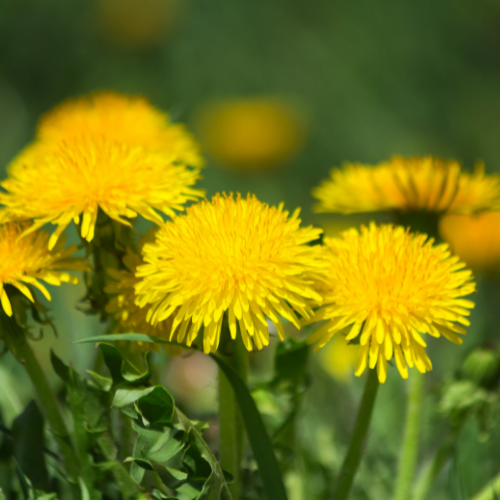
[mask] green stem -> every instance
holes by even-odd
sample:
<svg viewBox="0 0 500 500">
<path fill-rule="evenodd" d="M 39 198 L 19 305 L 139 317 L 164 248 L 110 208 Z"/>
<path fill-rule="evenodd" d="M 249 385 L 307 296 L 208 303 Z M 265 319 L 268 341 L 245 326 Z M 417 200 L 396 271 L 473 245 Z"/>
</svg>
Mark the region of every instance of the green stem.
<svg viewBox="0 0 500 500">
<path fill-rule="evenodd" d="M 228 472 L 233 476 L 234 480 L 230 487 L 231 494 L 234 500 L 239 500 L 241 480 L 241 463 L 243 455 L 244 439 L 244 423 L 236 399 L 233 388 L 224 373 L 219 369 L 219 416 L 220 438 L 220 461 L 222 469 Z M 225 358 L 238 373 L 243 381 L 247 382 L 248 366 L 248 353 L 240 337 L 238 337 L 233 343 L 233 356 Z"/>
<path fill-rule="evenodd" d="M 379 382 L 376 370 L 370 369 L 367 378 L 365 388 L 357 416 L 354 430 L 348 451 L 343 463 L 341 471 L 337 481 L 336 488 L 333 496 L 333 500 L 346 500 L 349 496 L 354 479 L 360 463 L 370 423 L 379 386 Z"/>
<path fill-rule="evenodd" d="M 49 383 L 45 374 L 28 342 L 24 333 L 14 320 L 2 315 L 2 326 L 7 326 L 3 323 L 9 323 L 7 328 L 2 328 L 3 338 L 9 349 L 19 362 L 23 364 L 31 380 L 37 395 L 42 411 L 47 422 L 53 433 L 63 459 L 66 471 L 71 481 L 76 483 L 79 475 L 79 462 L 71 443 L 68 430 L 64 421 L 56 398 Z"/>
<path fill-rule="evenodd" d="M 422 403 L 424 383 L 424 377 L 420 372 L 415 372 L 411 374 L 409 382 L 409 392 L 407 402 L 407 411 L 404 434 L 402 451 L 399 464 L 399 469 L 394 498 L 396 500 L 408 500 L 414 478 L 418 455 L 419 439 L 419 433 L 421 425 L 422 409 Z"/>
<path fill-rule="evenodd" d="M 427 465 L 421 474 L 416 484 L 413 500 L 426 500 L 429 498 L 428 494 L 437 477 L 449 459 L 455 447 L 462 425 L 461 423 L 452 428 L 436 453 L 432 459 Z"/>
<path fill-rule="evenodd" d="M 479 493 L 472 498 L 472 500 L 495 500 L 500 498 L 500 472 L 490 481 L 486 487 L 482 489 Z"/>
</svg>

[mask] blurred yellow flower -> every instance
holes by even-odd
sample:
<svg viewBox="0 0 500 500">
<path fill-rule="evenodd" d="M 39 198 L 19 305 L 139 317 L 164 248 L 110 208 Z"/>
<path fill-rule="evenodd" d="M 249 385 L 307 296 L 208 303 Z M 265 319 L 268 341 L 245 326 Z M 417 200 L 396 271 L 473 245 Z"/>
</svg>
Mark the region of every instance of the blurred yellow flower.
<svg viewBox="0 0 500 500">
<path fill-rule="evenodd" d="M 268 317 L 274 324 L 282 340 L 285 334 L 279 314 L 300 328 L 296 312 L 307 318 L 313 314 L 312 308 L 322 299 L 314 289 L 313 281 L 319 278 L 325 265 L 320 248 L 305 245 L 318 238 L 322 229 L 300 228 L 299 209 L 290 216 L 281 204 L 278 208 L 268 206 L 249 194 L 247 198 L 216 195 L 211 202 L 204 201 L 187 209 L 187 215 L 178 215 L 157 232 L 156 243 L 145 245 L 143 253 L 146 264 L 138 267 L 137 276 L 143 278 L 136 288 L 140 308 L 152 303 L 147 319 L 155 325 L 173 316 L 171 338 L 191 345 L 203 326 L 203 348 L 206 353 L 216 351 L 219 343 L 223 318 L 226 311 L 232 339 L 237 337 L 237 324 L 247 350 L 260 349 L 269 344 Z"/>
<path fill-rule="evenodd" d="M 169 125 L 167 116 L 151 106 L 143 99 L 111 93 L 101 93 L 69 101 L 56 108 L 40 120 L 37 140 L 16 158 L 9 169 L 9 177 L 1 183 L 7 193 L 0 193 L 0 221 L 35 219 L 35 223 L 28 231 L 33 231 L 49 222 L 58 226 L 50 239 L 50 249 L 54 246 L 60 233 L 73 221 L 78 224 L 82 215 L 81 235 L 89 241 L 93 239 L 95 224 L 99 207 L 112 218 L 122 223 L 129 224 L 125 219 L 140 215 L 159 224 L 164 222 L 156 210 L 171 215 L 188 201 L 197 199 L 203 192 L 192 188 L 199 176 L 198 170 L 187 168 L 184 163 L 197 164 L 201 161 L 191 137 L 181 128 Z"/>
<path fill-rule="evenodd" d="M 486 212 L 476 215 L 448 215 L 441 218 L 439 228 L 442 238 L 448 242 L 452 250 L 472 268 L 485 271 L 490 270 L 500 269 L 500 212 Z"/>
<path fill-rule="evenodd" d="M 51 300 L 51 296 L 41 281 L 45 282 L 51 285 L 59 286 L 64 282 L 77 284 L 79 279 L 65 271 L 90 271 L 90 264 L 79 258 L 70 257 L 78 249 L 74 245 L 64 249 L 64 239 L 60 240 L 53 250 L 49 251 L 47 247 L 49 235 L 46 231 L 37 231 L 24 238 L 20 239 L 20 235 L 25 231 L 28 225 L 9 223 L 0 226 L 0 298 L 3 309 L 8 316 L 12 316 L 12 309 L 5 285 L 11 285 L 15 287 L 33 302 L 32 287 L 39 290 L 47 300 Z"/>
<path fill-rule="evenodd" d="M 171 123 L 168 114 L 154 107 L 143 96 L 131 96 L 109 91 L 102 91 L 79 97 L 69 99 L 56 107 L 41 118 L 37 128 L 37 139 L 45 143 L 85 138 L 108 141 L 133 147 L 138 146 L 149 149 L 161 151 L 165 156 L 166 160 L 201 168 L 203 161 L 197 143 L 183 125 Z"/>
<path fill-rule="evenodd" d="M 318 284 L 324 298 L 322 307 L 317 310 L 312 318 L 305 320 L 304 324 L 320 321 L 329 320 L 308 338 L 309 343 L 317 342 L 315 350 L 321 348 L 336 334 L 344 334 L 348 341 L 360 337 L 360 348 L 355 373 L 358 377 L 363 373 L 368 362 L 371 369 L 377 367 L 379 382 L 385 382 L 387 373 L 387 363 L 394 355 L 397 367 L 403 379 L 409 377 L 407 364 L 423 373 L 432 369 L 432 364 L 425 351 L 426 344 L 421 335 L 427 333 L 435 337 L 443 336 L 458 345 L 463 342 L 457 334 L 465 334 L 466 330 L 461 325 L 469 326 L 467 318 L 474 303 L 461 298 L 475 292 L 472 274 L 456 256 L 452 256 L 446 244 L 433 246 L 433 240 L 422 234 L 413 235 L 403 228 L 386 225 L 378 227 L 373 223 L 368 227 L 362 227 L 360 232 L 354 229 L 344 232 L 341 238 L 325 239 L 325 253 L 329 261 L 328 286 Z"/>
<path fill-rule="evenodd" d="M 344 382 L 348 381 L 355 367 L 359 352 L 359 345 L 349 344 L 346 340 L 344 335 L 335 335 L 331 341 L 320 351 L 320 364 L 324 370 L 339 381 Z"/>
<path fill-rule="evenodd" d="M 169 339 L 171 331 L 172 321 L 166 320 L 154 326 L 147 322 L 146 318 L 149 307 L 139 308 L 136 304 L 135 286 L 140 281 L 135 275 L 138 266 L 144 263 L 141 256 L 128 249 L 123 261 L 125 269 L 120 271 L 113 269 L 106 270 L 111 278 L 104 291 L 114 296 L 106 306 L 106 311 L 114 316 L 117 323 L 114 329 L 114 333 L 139 333 Z M 158 352 L 161 346 L 167 353 L 172 356 L 180 354 L 182 349 L 178 347 L 164 344 L 156 344 L 140 342 L 128 342 L 130 348 L 133 352 L 137 347 L 144 352 L 154 350 Z"/>
<path fill-rule="evenodd" d="M 462 172 L 460 164 L 456 161 L 429 157 L 414 158 L 394 157 L 387 161 L 374 166 L 356 164 L 347 164 L 341 169 L 332 169 L 330 178 L 313 190 L 313 196 L 319 200 L 315 211 L 349 213 L 394 210 L 398 211 L 423 210 L 441 213 L 452 212 L 469 214 L 482 210 L 500 207 L 500 180 L 498 176 L 485 175 L 483 165 L 477 165 L 474 174 Z"/>
<path fill-rule="evenodd" d="M 178 1 L 174 0 L 97 0 L 96 8 L 97 21 L 103 38 L 114 44 L 126 47 L 146 47 L 158 43 L 171 29 L 178 16 Z"/>
<path fill-rule="evenodd" d="M 283 164 L 290 160 L 303 146 L 305 131 L 304 119 L 296 109 L 286 102 L 270 98 L 250 98 L 246 99 L 224 101 L 207 106 L 199 115 L 198 122 L 202 142 L 209 152 L 227 168 L 237 170 L 263 170 Z"/>
</svg>

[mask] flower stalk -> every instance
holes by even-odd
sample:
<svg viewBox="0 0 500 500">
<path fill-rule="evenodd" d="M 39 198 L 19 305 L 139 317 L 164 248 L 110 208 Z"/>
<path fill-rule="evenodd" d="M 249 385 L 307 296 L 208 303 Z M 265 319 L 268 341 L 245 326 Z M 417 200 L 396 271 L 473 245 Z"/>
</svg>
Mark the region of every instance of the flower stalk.
<svg viewBox="0 0 500 500">
<path fill-rule="evenodd" d="M 70 440 L 70 436 L 54 393 L 41 366 L 28 342 L 25 332 L 17 324 L 13 318 L 9 318 L 4 314 L 0 313 L 0 329 L 2 337 L 8 348 L 15 357 L 25 368 L 30 378 L 38 398 L 41 409 L 58 445 L 67 474 L 72 482 L 76 484 L 79 474 L 79 462 Z"/>
<path fill-rule="evenodd" d="M 376 370 L 370 369 L 368 375 L 363 395 L 357 416 L 354 430 L 349 447 L 348 451 L 343 463 L 342 468 L 337 480 L 336 486 L 332 500 L 344 500 L 348 499 L 353 483 L 356 474 L 361 461 L 362 454 L 364 449 L 379 386 L 379 381 Z"/>
<path fill-rule="evenodd" d="M 410 496 L 410 492 L 415 474 L 415 470 L 418 456 L 419 440 L 419 435 L 422 417 L 422 402 L 424 386 L 424 375 L 416 371 L 410 375 L 409 386 L 409 390 L 407 404 L 407 411 L 402 449 L 394 498 L 396 500 L 407 500 Z"/>
<path fill-rule="evenodd" d="M 221 468 L 231 474 L 234 478 L 233 483 L 229 486 L 232 497 L 236 500 L 238 499 L 241 491 L 241 465 L 243 454 L 245 432 L 243 419 L 232 387 L 229 381 L 222 371 L 219 368 L 219 417 L 220 439 L 220 458 Z M 233 347 L 232 356 L 228 356 L 224 358 L 235 370 L 243 381 L 246 383 L 248 374 L 248 353 L 240 336 L 230 343 Z"/>
</svg>

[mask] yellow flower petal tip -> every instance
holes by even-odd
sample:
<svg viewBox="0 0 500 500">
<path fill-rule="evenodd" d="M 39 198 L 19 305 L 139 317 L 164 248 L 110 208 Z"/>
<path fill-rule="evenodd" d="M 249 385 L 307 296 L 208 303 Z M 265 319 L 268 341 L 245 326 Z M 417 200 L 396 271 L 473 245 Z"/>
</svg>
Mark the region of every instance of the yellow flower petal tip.
<svg viewBox="0 0 500 500">
<path fill-rule="evenodd" d="M 128 249 L 123 261 L 125 269 L 119 271 L 113 270 L 108 271 L 109 279 L 105 291 L 113 296 L 106 308 L 107 312 L 113 315 L 116 321 L 114 333 L 139 333 L 164 338 L 169 341 L 172 331 L 172 321 L 167 320 L 159 323 L 154 326 L 147 322 L 146 318 L 150 307 L 148 306 L 140 308 L 136 303 L 135 287 L 140 280 L 135 275 L 137 267 L 143 263 L 141 256 Z M 138 349 L 143 352 L 156 351 L 162 348 L 171 356 L 179 355 L 182 351 L 180 347 L 160 344 L 137 342 L 126 342 L 133 353 Z"/>
<path fill-rule="evenodd" d="M 357 164 L 347 164 L 341 169 L 333 169 L 329 178 L 313 190 L 313 195 L 319 202 L 316 206 L 316 212 L 332 212 L 347 213 L 381 211 L 400 211 L 423 210 L 441 213 L 448 212 L 469 214 L 480 210 L 500 208 L 500 178 L 496 175 L 484 175 L 484 166 L 478 164 L 474 173 L 463 172 L 460 164 L 454 160 L 447 160 L 431 157 L 418 157 L 414 158 L 394 157 L 388 161 L 372 166 Z"/>
<path fill-rule="evenodd" d="M 64 239 L 60 240 L 52 250 L 48 249 L 49 234 L 44 231 L 31 232 L 24 238 L 19 237 L 30 228 L 28 224 L 7 223 L 0 226 L 0 299 L 4 310 L 7 315 L 12 316 L 12 307 L 4 285 L 10 285 L 16 288 L 30 300 L 34 301 L 32 293 L 33 289 L 38 289 L 49 301 L 51 297 L 49 293 L 42 282 L 58 286 L 64 282 L 77 283 L 77 279 L 66 272 L 67 270 L 78 271 L 90 271 L 90 264 L 79 258 L 72 257 L 73 253 L 77 250 L 76 246 L 64 247 Z"/>
<path fill-rule="evenodd" d="M 305 120 L 298 109 L 285 101 L 269 97 L 230 100 L 212 103 L 199 112 L 197 122 L 201 139 L 208 152 L 227 169 L 239 171 L 253 171 L 266 170 L 280 166 L 293 158 L 303 146 L 305 135 Z"/>
<path fill-rule="evenodd" d="M 211 202 L 204 201 L 187 209 L 187 214 L 177 216 L 158 230 L 155 244 L 145 244 L 143 252 L 145 264 L 138 267 L 137 276 L 142 279 L 136 287 L 139 307 L 151 303 L 148 320 L 154 324 L 173 318 L 173 338 L 188 345 L 192 344 L 202 328 L 203 349 L 207 353 L 216 351 L 219 343 L 223 319 L 226 313 L 232 339 L 239 331 L 247 350 L 261 349 L 269 343 L 268 321 L 273 322 L 281 338 L 285 337 L 280 315 L 300 327 L 297 313 L 306 319 L 312 315 L 312 308 L 322 300 L 314 287 L 314 280 L 321 279 L 325 264 L 320 248 L 306 244 L 317 239 L 322 230 L 309 227 L 301 229 L 298 209 L 290 216 L 281 205 L 277 208 L 268 206 L 249 194 L 245 200 L 239 196 L 216 195 Z"/>
<path fill-rule="evenodd" d="M 464 327 L 469 325 L 467 318 L 475 304 L 464 297 L 476 292 L 472 273 L 458 257 L 452 256 L 446 244 L 434 246 L 433 241 L 423 234 L 413 235 L 403 228 L 386 225 L 378 227 L 373 223 L 368 227 L 362 227 L 360 231 L 353 229 L 343 232 L 340 238 L 326 238 L 324 252 L 329 263 L 327 285 L 320 283 L 319 288 L 323 297 L 323 304 L 308 322 L 327 321 L 309 337 L 308 343 L 316 343 L 316 349 L 323 347 L 337 334 L 344 334 L 348 341 L 358 338 L 360 344 L 355 371 L 356 376 L 361 375 L 368 365 L 371 369 L 377 368 L 380 382 L 385 382 L 387 374 L 387 362 L 393 358 L 402 377 L 408 378 L 408 367 L 415 366 L 422 373 L 432 370 L 432 364 L 425 351 L 426 343 L 422 334 L 428 334 L 434 337 L 442 336 L 459 345 L 462 341 L 458 334 L 466 334 Z"/>
<path fill-rule="evenodd" d="M 144 99 L 127 97 L 111 93 L 103 93 L 69 101 L 58 107 L 41 120 L 38 131 L 38 139 L 23 152 L 9 168 L 9 177 L 1 183 L 6 192 L 0 194 L 0 221 L 34 219 L 36 228 L 50 222 L 59 226 L 50 241 L 51 246 L 55 244 L 59 235 L 71 221 L 81 221 L 81 235 L 90 242 L 92 238 L 99 208 L 116 221 L 128 224 L 127 219 L 140 215 L 159 224 L 164 222 L 159 212 L 172 216 L 175 210 L 182 210 L 185 203 L 199 198 L 204 192 L 192 188 L 199 176 L 199 171 L 185 166 L 185 164 L 199 164 L 190 138 L 177 126 L 169 125 L 166 115 L 152 108 Z"/>
<path fill-rule="evenodd" d="M 486 212 L 475 215 L 468 215 L 452 214 L 442 217 L 439 224 L 439 231 L 443 239 L 449 243 L 451 249 L 473 269 L 483 272 L 492 272 L 500 270 L 500 212 Z"/>
</svg>

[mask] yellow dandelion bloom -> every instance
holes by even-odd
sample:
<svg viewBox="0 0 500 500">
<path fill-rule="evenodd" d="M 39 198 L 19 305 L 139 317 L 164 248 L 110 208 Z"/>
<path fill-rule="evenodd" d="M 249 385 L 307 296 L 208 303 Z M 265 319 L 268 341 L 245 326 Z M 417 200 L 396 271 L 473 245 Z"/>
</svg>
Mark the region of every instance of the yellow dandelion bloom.
<svg viewBox="0 0 500 500">
<path fill-rule="evenodd" d="M 227 318 L 232 338 L 236 338 L 238 327 L 247 350 L 260 349 L 269 344 L 268 319 L 274 323 L 281 339 L 285 337 L 280 315 L 301 328 L 296 313 L 308 319 L 313 313 L 312 308 L 322 300 L 314 287 L 314 280 L 320 279 L 325 265 L 320 248 L 305 245 L 318 238 L 322 231 L 311 227 L 301 228 L 298 209 L 290 217 L 281 204 L 278 208 L 259 202 L 253 195 L 246 198 L 216 195 L 211 202 L 204 201 L 187 209 L 187 214 L 177 216 L 158 231 L 155 244 L 145 244 L 143 253 L 146 264 L 138 267 L 137 276 L 143 278 L 136 288 L 140 307 L 151 304 L 147 319 L 153 324 L 173 318 L 171 338 L 191 345 L 203 326 L 203 348 L 206 353 L 217 351 L 224 314 L 227 310 Z"/>
<path fill-rule="evenodd" d="M 199 149 L 191 134 L 180 124 L 172 124 L 167 114 L 152 106 L 143 96 L 130 96 L 108 91 L 109 92 L 99 92 L 65 101 L 43 116 L 37 126 L 37 139 L 45 144 L 83 137 L 95 139 L 101 139 L 131 146 L 139 146 L 164 152 L 166 159 L 197 167 L 202 166 L 203 161 L 199 153 Z"/>
<path fill-rule="evenodd" d="M 169 339 L 171 331 L 172 321 L 166 320 L 154 326 L 147 322 L 146 318 L 149 307 L 139 308 L 136 303 L 135 287 L 140 280 L 135 275 L 137 267 L 143 263 L 141 256 L 128 249 L 123 259 L 125 270 L 108 269 L 107 272 L 112 279 L 105 289 L 106 293 L 114 295 L 106 307 L 106 311 L 114 316 L 116 322 L 115 333 L 139 333 Z M 138 342 L 129 342 L 132 351 L 137 346 L 144 352 L 153 350 L 158 351 L 160 347 L 164 348 L 170 356 L 180 354 L 181 349 L 175 346 L 168 346 L 164 344 L 157 344 Z"/>
<path fill-rule="evenodd" d="M 304 121 L 298 110 L 282 100 L 270 98 L 252 98 L 250 99 L 230 100 L 212 104 L 200 112 L 198 119 L 200 136 L 204 145 L 210 153 L 228 169 L 245 171 L 256 170 L 263 170 L 278 166 L 290 160 L 301 148 L 304 142 L 305 130 Z"/>
<path fill-rule="evenodd" d="M 41 280 L 51 285 L 60 286 L 63 282 L 78 283 L 78 279 L 66 271 L 81 271 L 90 270 L 89 264 L 78 258 L 70 257 L 77 249 L 75 245 L 65 248 L 63 238 L 58 243 L 50 252 L 47 248 L 49 234 L 44 231 L 37 231 L 22 239 L 18 238 L 28 226 L 14 223 L 0 225 L 0 299 L 4 310 L 7 315 L 12 316 L 12 307 L 4 285 L 10 285 L 16 288 L 26 296 L 33 303 L 32 287 L 39 290 L 50 301 L 51 297 Z"/>
<path fill-rule="evenodd" d="M 158 224 L 163 224 L 163 220 L 156 210 L 172 216 L 175 210 L 182 210 L 184 203 L 203 195 L 202 191 L 191 188 L 199 176 L 199 172 L 173 163 L 161 152 L 120 144 L 101 138 L 86 137 L 70 139 L 60 142 L 47 154 L 31 154 L 26 157 L 26 161 L 12 169 L 8 178 L 0 184 L 7 192 L 0 194 L 0 204 L 5 206 L 0 212 L 0 221 L 34 219 L 35 223 L 26 232 L 33 231 L 49 222 L 59 226 L 49 239 L 49 248 L 53 248 L 61 232 L 73 221 L 78 224 L 81 219 L 81 235 L 89 241 L 93 239 L 98 209 L 102 209 L 109 217 L 126 225 L 131 225 L 125 218 L 132 218 L 139 215 Z"/>
<path fill-rule="evenodd" d="M 486 212 L 476 215 L 465 215 L 453 214 L 442 217 L 440 221 L 439 230 L 441 235 L 449 244 L 452 250 L 472 268 L 484 271 L 491 270 L 500 269 L 500 212 Z"/>
<path fill-rule="evenodd" d="M 358 377 L 363 373 L 368 363 L 371 369 L 377 366 L 379 380 L 383 383 L 386 379 L 387 363 L 394 356 L 398 370 L 403 378 L 408 378 L 408 364 L 423 373 L 432 369 L 432 364 L 425 351 L 426 344 L 421 334 L 428 334 L 434 337 L 443 336 L 458 345 L 463 341 L 457 334 L 466 334 L 464 327 L 469 325 L 467 317 L 475 304 L 463 297 L 475 292 L 472 273 L 458 257 L 452 256 L 446 244 L 433 246 L 433 240 L 422 234 L 413 235 L 403 228 L 386 225 L 378 227 L 373 223 L 368 227 L 363 227 L 359 233 L 355 228 L 344 232 L 341 238 L 326 239 L 325 252 L 329 261 L 329 285 L 321 287 L 324 303 L 306 323 L 328 320 L 307 341 L 311 343 L 317 342 L 315 350 L 322 348 L 336 333 L 346 335 L 346 340 L 360 339 L 360 348 L 355 373 Z"/>
<path fill-rule="evenodd" d="M 462 171 L 458 161 L 429 157 L 415 158 L 394 157 L 388 161 L 381 163 L 374 167 L 360 164 L 347 164 L 341 169 L 332 169 L 330 178 L 313 190 L 313 196 L 320 201 L 316 206 L 317 212 L 336 212 L 347 213 L 381 211 L 399 211 L 422 210 L 436 212 L 472 213 L 494 207 L 500 208 L 500 180 L 498 176 L 485 175 L 483 165 L 477 165 L 473 174 Z"/>
</svg>

